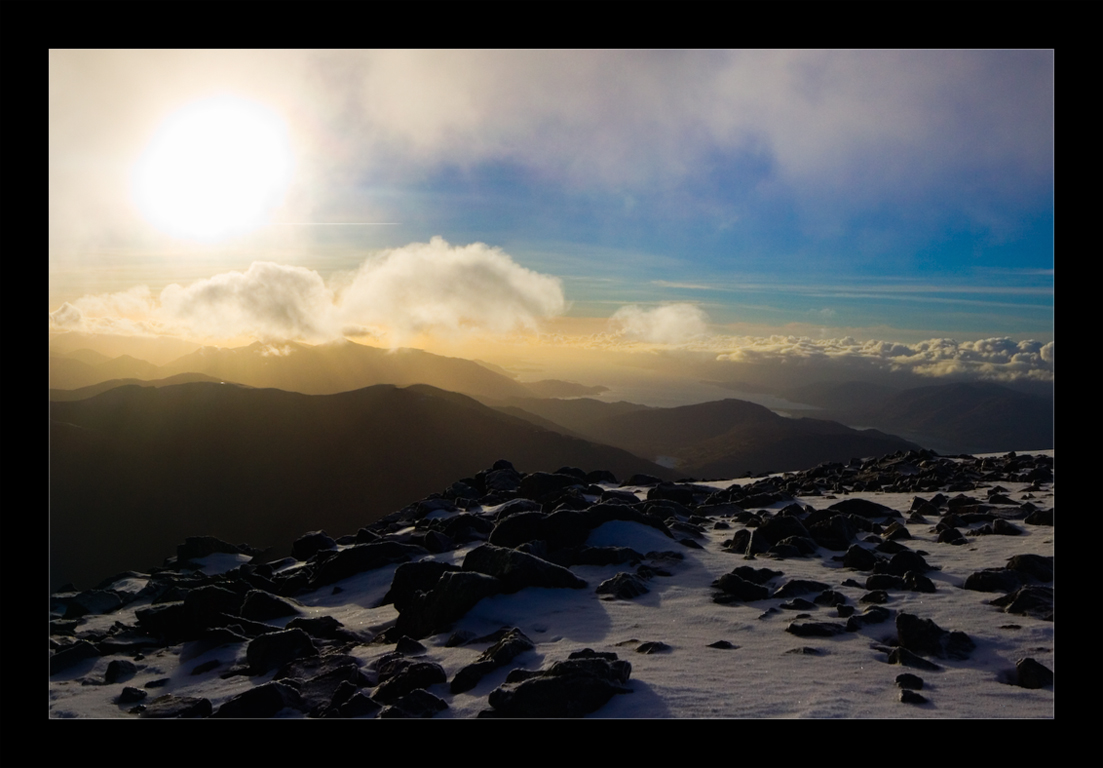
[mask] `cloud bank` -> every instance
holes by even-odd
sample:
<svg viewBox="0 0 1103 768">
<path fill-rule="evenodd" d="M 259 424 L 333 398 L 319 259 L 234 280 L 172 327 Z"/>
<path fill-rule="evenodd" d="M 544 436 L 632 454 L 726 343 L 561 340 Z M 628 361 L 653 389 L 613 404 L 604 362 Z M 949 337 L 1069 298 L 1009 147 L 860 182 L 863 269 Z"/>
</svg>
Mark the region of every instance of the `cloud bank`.
<svg viewBox="0 0 1103 768">
<path fill-rule="evenodd" d="M 665 305 L 646 310 L 632 304 L 618 309 L 610 319 L 610 325 L 629 339 L 646 342 L 675 345 L 682 344 L 707 333 L 708 316 L 695 305 L 683 303 Z"/>
<path fill-rule="evenodd" d="M 499 249 L 480 243 L 454 247 L 438 236 L 427 243 L 417 243 L 382 252 L 366 260 L 354 273 L 325 281 L 317 271 L 269 262 L 255 262 L 244 272 L 226 272 L 184 287 L 173 283 L 162 290 L 157 300 L 145 286 L 114 294 L 85 296 L 50 313 L 50 329 L 123 334 L 169 334 L 221 339 L 249 336 L 262 340 L 299 339 L 315 343 L 348 335 L 369 335 L 396 345 L 422 331 L 446 336 L 468 332 L 504 333 L 521 328 L 535 329 L 541 319 L 564 313 L 566 304 L 560 279 L 524 268 Z"/>
</svg>

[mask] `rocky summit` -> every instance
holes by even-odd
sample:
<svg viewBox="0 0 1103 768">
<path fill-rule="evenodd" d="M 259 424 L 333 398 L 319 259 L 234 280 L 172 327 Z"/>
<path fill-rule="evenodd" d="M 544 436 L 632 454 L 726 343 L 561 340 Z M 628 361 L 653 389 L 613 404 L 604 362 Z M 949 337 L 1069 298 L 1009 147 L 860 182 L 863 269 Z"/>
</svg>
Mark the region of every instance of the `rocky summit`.
<svg viewBox="0 0 1103 768">
<path fill-rule="evenodd" d="M 804 471 L 722 482 L 632 477 L 623 482 L 599 467 L 521 474 L 505 459 L 356 531 L 305 530 L 287 558 L 267 561 L 262 553 L 194 532 L 160 568 L 116 574 L 81 592 L 63 586 L 50 597 L 50 713 L 51 717 L 412 718 L 742 717 L 1053 716 L 1053 453 L 975 457 L 916 451 L 818 466 Z"/>
</svg>

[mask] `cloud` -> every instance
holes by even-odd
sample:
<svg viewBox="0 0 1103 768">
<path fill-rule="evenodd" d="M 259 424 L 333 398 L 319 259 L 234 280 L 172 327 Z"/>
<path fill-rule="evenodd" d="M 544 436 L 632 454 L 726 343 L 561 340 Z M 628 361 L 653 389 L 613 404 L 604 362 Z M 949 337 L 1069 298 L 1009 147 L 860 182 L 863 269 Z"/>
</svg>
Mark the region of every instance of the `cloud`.
<svg viewBox="0 0 1103 768">
<path fill-rule="evenodd" d="M 161 293 L 161 312 L 166 318 L 196 334 L 209 337 L 257 336 L 263 339 L 295 339 L 322 340 L 332 337 L 334 295 L 317 272 L 303 268 L 255 261 L 245 273 L 233 271 L 198 281 L 185 288 L 175 284 L 167 286 Z"/>
<path fill-rule="evenodd" d="M 808 364 L 821 364 L 911 373 L 927 377 L 957 377 L 1009 381 L 1020 379 L 1053 381 L 1053 342 L 1043 343 L 1031 340 L 1017 341 L 1007 338 L 992 338 L 969 342 L 959 342 L 952 339 L 932 339 L 910 344 L 878 340 L 859 342 L 850 337 L 839 339 L 814 339 L 790 336 L 740 339 L 733 350 L 718 355 L 717 360 L 761 364 L 787 361 Z"/>
<path fill-rule="evenodd" d="M 540 319 L 561 314 L 567 309 L 561 281 L 555 277 L 538 273 L 518 265 L 500 249 L 477 243 L 464 246 L 452 246 L 440 237 L 433 237 L 429 243 L 418 243 L 387 251 L 366 261 L 355 273 L 339 298 L 339 311 L 345 323 L 384 326 L 396 334 L 408 336 L 422 332 L 449 333 L 476 330 L 504 333 L 519 328 L 536 328 Z"/>
<path fill-rule="evenodd" d="M 708 316 L 695 305 L 684 303 L 662 305 L 648 311 L 632 304 L 618 309 L 610 319 L 610 325 L 629 339 L 660 344 L 679 345 L 707 332 Z"/>
<path fill-rule="evenodd" d="M 450 335 L 472 332 L 506 333 L 521 328 L 536 329 L 541 319 L 562 314 L 567 308 L 560 279 L 521 267 L 505 252 L 480 243 L 454 247 L 438 236 L 427 243 L 417 243 L 382 252 L 366 260 L 354 273 L 326 281 L 316 270 L 256 260 L 245 272 L 229 271 L 185 286 L 170 284 L 156 300 L 145 285 L 115 294 L 85 296 L 50 313 L 50 329 L 111 333 L 172 333 L 184 336 L 223 339 L 250 336 L 267 342 L 293 338 L 317 343 L 345 335 L 369 336 L 395 346 L 421 332 Z M 281 347 L 271 346 L 266 354 L 285 354 Z"/>
</svg>

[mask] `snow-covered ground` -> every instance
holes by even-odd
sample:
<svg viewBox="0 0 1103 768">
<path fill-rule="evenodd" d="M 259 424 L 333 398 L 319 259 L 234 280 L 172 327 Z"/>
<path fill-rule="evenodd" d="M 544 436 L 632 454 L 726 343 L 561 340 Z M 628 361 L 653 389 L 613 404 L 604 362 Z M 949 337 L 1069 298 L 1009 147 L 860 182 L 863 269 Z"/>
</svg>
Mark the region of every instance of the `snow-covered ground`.
<svg viewBox="0 0 1103 768">
<path fill-rule="evenodd" d="M 919 550 L 936 570 L 926 574 L 938 588 L 934 593 L 891 590 L 886 608 L 933 620 L 941 629 L 965 631 L 977 646 L 968 660 L 936 659 L 942 671 L 924 671 L 888 664 L 883 642 L 896 636 L 892 620 L 829 638 L 801 638 L 785 631 L 800 613 L 811 614 L 807 621 L 842 621 L 833 607 L 767 612 L 785 602 L 782 598 L 724 605 L 713 602 L 712 581 L 743 564 L 783 571 L 785 579 L 804 578 L 825 582 L 855 605 L 867 589 L 842 585 L 848 578 L 864 583 L 867 574 L 841 567 L 825 549 L 817 557 L 747 560 L 720 547 L 739 528 L 706 531 L 701 550 L 681 546 L 652 527 L 616 520 L 592 530 L 588 544 L 628 546 L 642 552 L 678 549 L 686 558 L 667 566 L 673 575 L 649 580 L 650 592 L 630 600 L 603 600 L 593 589 L 628 566 L 575 566 L 571 570 L 590 584 L 588 590 L 529 588 L 483 599 L 453 627 L 483 636 L 502 627 L 519 627 L 537 646 L 487 676 L 470 691 L 453 695 L 445 683 L 428 689 L 449 705 L 437 718 L 469 718 L 488 708 L 487 697 L 515 666 L 538 670 L 583 648 L 614 652 L 631 663 L 630 694 L 616 695 L 589 718 L 1047 718 L 1054 716 L 1054 687 L 1028 689 L 1004 682 L 1018 660 L 1029 656 L 1054 671 L 1054 622 L 1007 613 L 987 602 L 1003 594 L 962 590 L 963 581 L 975 571 L 1003 566 L 1015 554 L 1054 555 L 1054 527 L 1016 524 L 1026 532 L 1020 536 L 973 536 L 965 546 L 937 543 L 933 523 L 907 523 L 910 549 Z M 111 656 L 82 662 L 50 677 L 50 717 L 132 718 L 131 706 L 113 703 L 124 686 L 140 687 L 153 680 L 169 680 L 150 694 L 207 697 L 215 709 L 232 697 L 273 677 L 218 676 L 245 657 L 245 642 L 206 650 L 191 642 L 151 652 L 138 662 L 138 674 L 125 682 L 100 685 Z M 378 633 L 391 625 L 398 614 L 392 605 L 374 607 L 389 589 L 396 566 L 392 565 L 338 582 L 297 598 L 306 617 L 330 615 L 350 629 Z M 448 648 L 448 632 L 421 640 L 428 650 L 423 659 L 441 664 L 450 679 L 491 644 L 487 642 Z M 86 617 L 78 630 L 135 623 L 135 611 L 148 605 L 148 599 L 132 603 L 111 614 Z M 895 678 L 905 671 L 922 677 L 925 704 L 903 704 Z M 914 493 L 853 493 L 908 514 Z M 367 664 L 394 649 L 394 645 L 367 644 L 350 651 Z M 227 570 L 247 557 L 217 554 L 205 560 L 208 571 Z M 475 544 L 432 557 L 458 565 Z M 670 650 L 649 654 L 635 651 L 647 641 L 664 642 Z M 828 507 L 838 499 L 812 496 L 798 500 L 815 508 Z M 1011 499 L 1020 499 L 1027 484 L 1001 482 Z M 1053 507 L 1052 486 L 1032 499 L 1039 507 Z M 196 676 L 191 670 L 213 659 L 220 665 Z M 134 579 L 113 588 L 140 590 L 144 580 Z M 984 500 L 984 489 L 967 493 Z M 709 647 L 726 640 L 732 648 Z M 303 717 L 301 713 L 285 710 L 287 717 Z"/>
</svg>

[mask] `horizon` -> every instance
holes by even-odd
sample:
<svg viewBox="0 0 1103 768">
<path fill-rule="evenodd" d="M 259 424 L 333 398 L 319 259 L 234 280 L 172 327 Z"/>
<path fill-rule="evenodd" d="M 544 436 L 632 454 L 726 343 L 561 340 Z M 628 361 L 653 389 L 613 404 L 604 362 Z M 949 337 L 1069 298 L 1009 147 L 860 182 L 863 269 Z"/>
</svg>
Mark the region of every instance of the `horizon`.
<svg viewBox="0 0 1103 768">
<path fill-rule="evenodd" d="M 296 340 L 311 345 L 340 338 L 377 347 L 408 347 L 495 364 L 520 380 L 560 379 L 627 392 L 659 387 L 664 403 L 701 401 L 713 380 L 775 389 L 786 381 L 986 381 L 1021 385 L 1053 382 L 1053 51 L 50 51 L 50 335 L 85 333 L 177 347 Z"/>
</svg>

